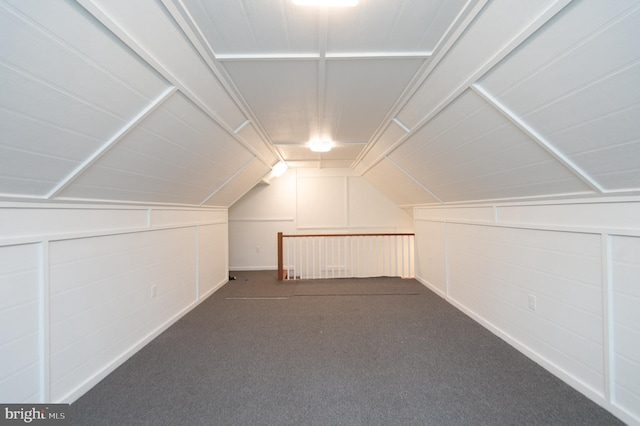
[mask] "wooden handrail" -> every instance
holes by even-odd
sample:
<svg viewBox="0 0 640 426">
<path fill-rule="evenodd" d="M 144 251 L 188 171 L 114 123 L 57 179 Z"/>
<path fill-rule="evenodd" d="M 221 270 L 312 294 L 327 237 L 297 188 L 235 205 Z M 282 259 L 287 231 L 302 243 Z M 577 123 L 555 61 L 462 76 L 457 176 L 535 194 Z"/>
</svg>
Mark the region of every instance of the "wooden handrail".
<svg viewBox="0 0 640 426">
<path fill-rule="evenodd" d="M 332 237 L 355 236 L 414 236 L 414 233 L 354 233 L 339 233 L 335 234 L 283 234 L 282 237 Z M 282 234 L 281 232 L 277 234 Z"/>
<path fill-rule="evenodd" d="M 287 273 L 284 269 L 283 252 L 283 238 L 308 237 L 352 237 L 375 236 L 415 236 L 415 233 L 353 233 L 355 234 L 347 233 L 317 234 L 284 234 L 281 232 L 277 232 L 277 247 L 278 255 L 277 266 L 278 270 L 277 280 L 281 281 L 287 278 Z"/>
</svg>

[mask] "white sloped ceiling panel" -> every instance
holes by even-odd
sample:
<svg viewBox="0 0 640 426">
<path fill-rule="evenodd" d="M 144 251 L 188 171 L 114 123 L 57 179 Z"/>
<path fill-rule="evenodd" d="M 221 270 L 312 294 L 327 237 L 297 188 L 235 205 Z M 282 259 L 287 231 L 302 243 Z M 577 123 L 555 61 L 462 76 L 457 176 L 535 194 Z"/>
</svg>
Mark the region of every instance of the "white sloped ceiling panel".
<svg viewBox="0 0 640 426">
<path fill-rule="evenodd" d="M 640 189 L 640 83 L 640 6 L 636 0 L 610 2 L 585 1 L 572 3 L 566 10 L 551 21 L 527 43 L 507 58 L 478 84 L 508 110 L 536 131 L 542 138 L 569 158 L 585 173 L 603 187 L 606 192 Z"/>
<path fill-rule="evenodd" d="M 558 194 L 588 193 L 592 190 L 581 180 L 499 112 L 473 91 L 468 90 L 432 120 L 413 135 L 388 157 L 444 202 L 459 201 L 497 199 Z"/>
<path fill-rule="evenodd" d="M 151 202 L 158 203 L 199 204 L 221 186 L 254 157 L 247 149 L 181 94 L 176 93 L 99 159 L 60 194 L 60 198 Z"/>
<path fill-rule="evenodd" d="M 318 23 L 317 14 L 314 8 L 297 7 L 287 0 L 261 2 L 253 0 L 247 4 L 240 3 L 236 0 L 182 0 L 193 19 L 213 47 L 217 55 L 257 54 L 307 53 L 317 50 L 318 44 Z"/>
<path fill-rule="evenodd" d="M 318 70 L 315 61 L 298 60 L 294 61 L 265 61 L 254 62 L 225 62 L 225 67 L 245 100 L 251 105 L 253 111 L 269 136 L 274 143 L 285 142 L 307 142 L 313 133 L 318 134 L 318 97 L 316 92 L 318 83 Z"/>
<path fill-rule="evenodd" d="M 464 90 L 468 84 L 472 83 L 475 77 L 494 56 L 498 55 L 529 25 L 535 23 L 540 15 L 557 1 L 555 0 L 540 0 L 536 1 L 520 0 L 494 0 L 489 2 L 475 20 L 423 83 L 410 98 L 397 116 L 408 128 L 413 129 L 426 117 L 431 115 L 454 97 Z"/>
<path fill-rule="evenodd" d="M 160 67 L 168 73 L 168 79 L 183 91 L 188 91 L 192 101 L 201 103 L 201 106 L 207 109 L 231 129 L 235 129 L 247 119 L 197 50 L 169 14 L 160 1 L 148 0 L 81 0 L 93 11 L 92 4 L 104 15 L 100 17 L 114 31 L 127 40 L 137 52 L 155 63 L 154 66 Z"/>
<path fill-rule="evenodd" d="M 43 198 L 104 143 L 120 130 L 154 99 L 169 87 L 166 81 L 140 60 L 118 40 L 106 31 L 89 15 L 75 3 L 40 1 L 12 1 L 0 4 L 0 26 L 8 36 L 0 38 L 0 72 L 2 76 L 2 95 L 0 101 L 0 194 Z"/>
<path fill-rule="evenodd" d="M 400 206 L 439 203 L 439 201 L 390 161 L 386 159 L 377 164 L 362 176 L 390 199 Z"/>
<path fill-rule="evenodd" d="M 229 180 L 212 195 L 208 199 L 203 200 L 203 204 L 209 206 L 229 207 L 234 203 L 252 188 L 265 176 L 269 173 L 270 169 L 260 161 L 255 160 L 249 162 L 242 168 L 238 172 L 233 178 Z"/>
<path fill-rule="evenodd" d="M 277 157 L 275 155 L 269 148 L 265 142 L 260 136 L 252 123 L 246 123 L 236 134 L 256 152 L 267 164 L 271 164 L 275 162 Z"/>
<path fill-rule="evenodd" d="M 384 130 L 366 154 L 357 165 L 356 169 L 361 174 L 365 172 L 376 162 L 402 138 L 406 136 L 407 134 L 406 130 L 401 127 L 393 120 Z"/>
<path fill-rule="evenodd" d="M 430 52 L 435 48 L 443 34 L 467 1 L 463 0 L 430 1 L 418 0 L 390 1 L 386 0 L 368 0 L 362 3 L 362 7 L 339 9 L 329 11 L 327 53 L 399 51 L 399 52 Z"/>
<path fill-rule="evenodd" d="M 369 141 L 380 124 L 424 61 L 424 59 L 381 59 L 353 60 L 327 60 L 326 69 L 326 93 L 324 101 L 323 134 L 330 134 L 333 140 L 337 142 L 365 142 Z M 363 109 L 362 105 L 368 106 Z"/>
</svg>

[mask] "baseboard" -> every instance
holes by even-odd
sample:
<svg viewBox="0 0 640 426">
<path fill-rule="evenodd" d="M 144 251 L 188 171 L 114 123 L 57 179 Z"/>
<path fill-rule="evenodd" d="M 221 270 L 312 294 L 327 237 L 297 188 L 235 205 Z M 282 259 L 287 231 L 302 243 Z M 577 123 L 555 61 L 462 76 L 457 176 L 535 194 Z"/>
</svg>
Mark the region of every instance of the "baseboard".
<svg viewBox="0 0 640 426">
<path fill-rule="evenodd" d="M 203 301 L 214 293 L 227 283 L 228 283 L 229 279 L 225 279 L 220 282 L 212 287 L 211 289 L 199 296 L 199 302 Z"/>
<path fill-rule="evenodd" d="M 429 289 L 441 297 L 445 299 L 446 299 L 446 293 L 432 284 L 428 281 L 420 277 L 416 276 L 415 279 Z"/>
<path fill-rule="evenodd" d="M 73 403 L 134 355 L 145 346 L 205 300 L 221 287 L 228 282 L 227 278 L 216 285 L 202 296 L 175 314 L 152 332 L 145 336 L 140 341 L 111 362 L 106 366 L 88 379 L 83 384 L 52 403 Z"/>
<path fill-rule="evenodd" d="M 524 344 L 463 304 L 450 297 L 444 297 L 449 303 L 516 349 L 576 390 L 627 424 L 632 425 L 640 426 L 640 420 L 634 416 L 608 401 L 603 394 L 594 389 L 563 369 L 539 354 L 535 350 Z M 425 284 L 428 287 L 436 291 L 432 286 Z"/>
<path fill-rule="evenodd" d="M 240 267 L 236 267 L 230 266 L 228 271 L 261 271 L 270 270 L 277 271 L 277 266 L 261 266 L 245 267 L 247 266 Z"/>
</svg>

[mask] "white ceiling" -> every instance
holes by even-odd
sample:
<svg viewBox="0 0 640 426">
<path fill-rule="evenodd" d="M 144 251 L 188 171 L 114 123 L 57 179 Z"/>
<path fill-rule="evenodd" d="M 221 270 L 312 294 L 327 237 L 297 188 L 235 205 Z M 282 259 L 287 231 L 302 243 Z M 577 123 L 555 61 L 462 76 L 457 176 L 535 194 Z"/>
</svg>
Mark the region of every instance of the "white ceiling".
<svg viewBox="0 0 640 426">
<path fill-rule="evenodd" d="M 287 0 L 0 0 L 0 200 L 81 200 L 188 205 L 229 206 L 265 177 L 275 163 L 283 159 L 291 167 L 353 168 L 401 206 L 436 203 L 557 196 L 631 194 L 640 192 L 640 0 L 362 0 L 355 8 L 327 9 L 296 6 Z M 330 153 L 311 153 L 305 144 L 316 137 L 330 137 L 336 145 Z"/>
</svg>

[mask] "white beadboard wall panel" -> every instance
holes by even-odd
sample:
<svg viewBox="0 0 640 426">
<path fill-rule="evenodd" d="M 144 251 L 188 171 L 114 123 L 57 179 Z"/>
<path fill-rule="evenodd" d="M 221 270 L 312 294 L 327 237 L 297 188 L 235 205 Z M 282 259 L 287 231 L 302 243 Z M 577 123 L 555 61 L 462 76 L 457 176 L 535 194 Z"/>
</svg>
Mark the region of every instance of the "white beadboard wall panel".
<svg viewBox="0 0 640 426">
<path fill-rule="evenodd" d="M 507 224 L 525 224 L 552 227 L 575 227 L 594 228 L 636 230 L 640 229 L 640 223 L 638 219 L 640 215 L 640 203 L 631 201 L 623 201 L 619 202 L 599 203 L 583 203 L 534 205 L 526 206 L 509 205 L 497 207 L 500 222 Z"/>
<path fill-rule="evenodd" d="M 640 169 L 635 159 L 640 153 L 640 107 L 636 88 L 640 86 L 640 48 L 635 41 L 640 35 L 640 8 L 636 1 L 621 1 L 609 4 L 585 1 L 573 3 L 526 43 L 491 71 L 480 84 L 508 108 L 610 191 L 640 188 Z"/>
<path fill-rule="evenodd" d="M 156 329 L 158 325 L 165 323 L 196 300 L 195 281 L 195 267 L 196 236 L 193 228 L 167 230 L 53 242 L 50 249 L 51 311 L 51 391 L 53 400 L 63 400 L 83 386 L 89 377 L 109 367 L 113 360 L 119 358 Z M 152 285 L 157 289 L 157 297 L 152 297 Z"/>
<path fill-rule="evenodd" d="M 413 229 L 412 218 L 404 211 L 399 209 L 397 205 L 362 177 L 348 177 L 348 201 L 349 223 L 360 227 L 371 228 L 381 228 L 388 227 L 392 222 L 398 232 L 405 232 Z M 372 204 L 376 205 L 375 210 L 370 207 Z"/>
<path fill-rule="evenodd" d="M 229 180 L 216 190 L 210 198 L 201 200 L 201 204 L 209 206 L 218 206 L 229 207 L 245 194 L 270 172 L 270 168 L 258 160 L 254 156 L 254 161 L 250 162 L 242 168 Z"/>
<path fill-rule="evenodd" d="M 317 177 L 306 177 L 298 176 L 297 183 L 297 192 L 296 196 L 297 202 L 297 227 L 337 228 L 344 228 L 348 227 L 348 212 L 347 208 L 348 198 L 348 182 L 346 177 L 337 176 Z M 330 210 L 327 206 L 331 206 Z"/>
<path fill-rule="evenodd" d="M 397 168 L 391 161 L 383 160 L 370 169 L 363 177 L 383 193 L 391 200 L 400 206 L 407 205 L 438 203 L 439 201 L 406 174 Z"/>
<path fill-rule="evenodd" d="M 528 25 L 534 22 L 536 18 L 552 5 L 556 1 L 548 0 L 534 2 L 506 0 L 497 0 L 488 3 L 480 14 L 441 61 L 428 78 L 416 91 L 402 109 L 397 117 L 409 128 L 413 128 L 425 118 L 438 108 L 439 104 L 465 87 L 460 87 L 462 83 L 474 77 L 478 69 L 482 68 L 489 59 L 500 53 L 505 47 L 505 41 L 513 39 Z M 482 43 L 477 42 L 482 39 Z"/>
<path fill-rule="evenodd" d="M 143 209 L 91 208 L 58 208 L 52 207 L 42 208 L 31 205 L 23 207 L 10 207 L 0 208 L 0 231 L 1 239 L 44 236 L 55 236 L 87 232 L 108 232 L 133 228 L 142 228 L 147 226 L 147 211 Z"/>
<path fill-rule="evenodd" d="M 267 164 L 274 164 L 277 159 L 276 155 L 270 150 L 267 144 L 262 137 L 261 138 L 252 123 L 248 123 L 241 128 L 237 133 L 238 137 L 248 144 Z"/>
<path fill-rule="evenodd" d="M 293 220 L 294 213 L 296 208 L 296 195 L 297 176 L 297 172 L 293 170 L 289 169 L 284 174 L 277 178 L 272 179 L 269 185 L 260 184 L 253 187 L 250 191 L 231 206 L 229 210 L 229 216 L 235 219 L 248 220 L 254 220 L 258 218 L 285 218 Z M 278 203 L 273 201 L 278 199 Z"/>
<path fill-rule="evenodd" d="M 212 2 L 200 0 L 185 0 L 183 3 L 190 12 L 217 54 L 221 55 L 230 54 L 253 54 L 257 52 L 263 52 L 269 54 L 277 54 L 285 52 L 302 54 L 317 51 L 319 42 L 318 37 L 318 23 L 317 12 L 314 8 L 297 7 L 289 2 L 277 2 L 278 7 L 273 7 L 258 3 L 253 3 L 250 14 L 246 9 L 240 7 L 234 2 Z M 225 36 L 229 28 L 233 28 L 236 37 Z"/>
<path fill-rule="evenodd" d="M 283 218 L 263 216 L 258 218 L 254 213 L 254 219 L 230 219 L 229 224 L 229 254 L 230 270 L 277 270 L 277 233 L 296 234 L 296 226 L 293 218 Z"/>
<path fill-rule="evenodd" d="M 342 60 L 326 61 L 326 92 L 324 96 L 324 108 L 321 134 L 331 135 L 332 140 L 339 142 L 366 142 L 371 138 L 379 125 L 424 61 L 423 59 L 397 59 L 393 60 L 385 59 L 366 59 L 362 60 Z M 362 102 L 369 106 L 365 109 L 361 109 Z M 371 90 L 373 86 L 377 90 Z"/>
<path fill-rule="evenodd" d="M 491 206 L 483 206 L 475 207 L 466 206 L 462 207 L 450 207 L 423 209 L 419 208 L 415 211 L 414 215 L 416 219 L 436 221 L 472 222 L 487 223 L 491 223 L 495 221 L 495 209 Z"/>
<path fill-rule="evenodd" d="M 184 226 L 204 224 L 223 223 L 227 222 L 227 210 L 195 210 L 161 209 L 157 208 L 151 210 L 149 214 L 150 227 Z"/>
<path fill-rule="evenodd" d="M 208 225 L 198 227 L 198 298 L 203 299 L 210 295 L 215 290 L 228 281 L 228 262 L 229 256 L 228 249 L 228 228 L 226 223 L 222 224 Z"/>
<path fill-rule="evenodd" d="M 468 90 L 431 121 L 412 136 L 388 157 L 444 201 L 463 201 L 471 198 L 482 199 L 492 199 L 546 195 L 551 192 L 560 194 L 589 191 L 588 187 L 515 125 L 473 92 Z"/>
<path fill-rule="evenodd" d="M 121 43 L 95 25 L 94 20 L 73 3 L 27 2 L 0 5 L 0 26 L 11 33 L 12 37 L 4 37 L 0 45 L 1 59 L 0 72 L 9 84 L 3 85 L 0 119 L 3 137 L 2 148 L 4 184 L 0 192 L 31 195 L 43 195 L 109 138 L 168 86 L 162 78 L 137 58 Z"/>
<path fill-rule="evenodd" d="M 415 208 L 416 256 L 417 278 L 463 311 L 591 399 L 613 413 L 628 424 L 640 424 L 639 402 L 640 398 L 640 336 L 640 288 L 637 284 L 640 277 L 640 244 L 638 214 L 638 196 L 606 200 L 594 198 L 475 204 L 462 204 L 458 206 L 427 206 Z M 446 279 L 445 292 L 433 283 Z M 529 307 L 529 296 L 535 297 L 535 310 Z M 432 266 L 432 259 L 439 259 L 440 265 Z"/>
<path fill-rule="evenodd" d="M 316 91 L 318 83 L 318 66 L 315 61 L 305 60 L 290 61 L 286 60 L 264 60 L 252 61 L 224 62 L 224 66 L 232 78 L 243 97 L 251 106 L 257 118 L 262 124 L 266 132 L 273 142 L 306 142 L 313 136 L 318 137 L 318 101 Z M 299 104 L 305 106 L 302 110 L 298 108 Z"/>
<path fill-rule="evenodd" d="M 447 28 L 447 24 L 453 21 L 466 2 L 465 0 L 417 2 L 412 2 L 411 7 L 398 7 L 395 3 L 382 0 L 369 0 L 365 7 L 331 11 L 329 15 L 329 26 L 327 45 L 328 53 L 363 52 L 431 52 L 440 40 Z M 396 24 L 403 21 L 403 25 Z"/>
<path fill-rule="evenodd" d="M 175 94 L 141 123 L 60 194 L 61 197 L 193 204 L 197 205 L 216 188 L 220 186 L 251 158 L 252 154 L 181 94 Z"/>
<path fill-rule="evenodd" d="M 22 403 L 40 400 L 40 373 L 42 362 L 40 343 L 41 328 L 39 311 L 41 278 L 40 259 L 40 249 L 38 243 L 12 246 L 0 247 L 0 322 L 2 326 L 0 330 L 0 399 L 4 403 Z"/>
<path fill-rule="evenodd" d="M 449 292 L 451 298 L 466 308 L 479 313 L 490 323 L 499 327 L 509 335 L 527 346 L 537 348 L 541 356 L 575 377 L 579 377 L 588 387 L 599 394 L 603 394 L 603 354 L 601 286 L 600 237 L 596 235 L 488 227 L 472 225 L 450 224 L 448 228 Z M 537 310 L 533 311 L 528 308 L 528 295 L 537 297 Z"/>
<path fill-rule="evenodd" d="M 65 204 L 47 205 L 17 203 L 0 204 L 0 219 L 16 225 L 11 236 L 0 238 L 0 319 L 2 324 L 14 324 L 0 330 L 0 400 L 8 402 L 72 402 L 171 324 L 228 280 L 227 209 L 213 209 Z M 153 298 L 152 285 L 158 294 Z"/>
<path fill-rule="evenodd" d="M 621 237 L 612 238 L 612 279 L 613 341 L 615 342 L 613 354 L 614 374 L 614 385 L 612 392 L 615 404 L 633 414 L 636 418 L 640 418 L 640 271 L 640 237 Z"/>
<path fill-rule="evenodd" d="M 133 3 L 123 0 L 87 0 L 95 5 L 121 28 L 131 39 L 164 68 L 197 99 L 231 129 L 235 129 L 247 119 L 221 83 L 160 2 L 152 0 L 140 0 Z M 140 25 L 139 16 L 145 16 L 145 25 Z"/>
<path fill-rule="evenodd" d="M 414 223 L 415 235 L 416 269 L 416 278 L 444 298 L 447 293 L 447 285 L 446 232 L 447 224 L 440 222 L 432 222 L 416 220 Z"/>
<path fill-rule="evenodd" d="M 235 270 L 250 270 L 275 269 L 277 260 L 276 239 L 278 231 L 287 234 L 332 233 L 384 233 L 413 232 L 412 213 L 397 207 L 381 193 L 353 170 L 333 168 L 329 169 L 290 169 L 280 177 L 272 179 L 269 185 L 261 184 L 256 186 L 229 208 L 229 235 L 230 269 Z"/>
</svg>

